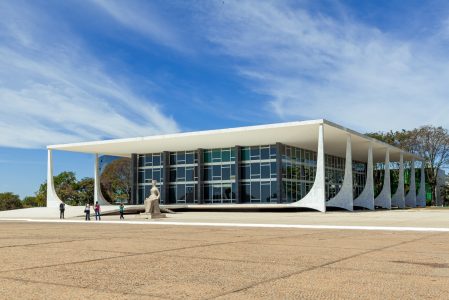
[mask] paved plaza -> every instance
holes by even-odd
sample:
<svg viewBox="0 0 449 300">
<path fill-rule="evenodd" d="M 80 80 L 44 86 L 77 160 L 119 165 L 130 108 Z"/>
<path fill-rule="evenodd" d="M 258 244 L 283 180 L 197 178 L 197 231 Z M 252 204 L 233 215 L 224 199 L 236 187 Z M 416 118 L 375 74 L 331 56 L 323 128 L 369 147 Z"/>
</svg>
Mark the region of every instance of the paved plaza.
<svg viewBox="0 0 449 300">
<path fill-rule="evenodd" d="M 280 228 L 251 228 L 216 226 L 144 225 L 127 223 L 77 222 L 74 216 L 75 223 L 7 221 L 0 221 L 0 251 L 2 259 L 0 270 L 0 298 L 43 299 L 260 299 L 449 299 L 449 232 L 386 231 Z M 189 222 L 208 221 L 260 223 L 264 215 L 260 213 L 241 215 L 237 213 L 218 213 L 197 212 L 170 215 L 168 219 Z M 326 222 L 343 225 L 357 224 L 355 216 L 365 214 L 336 212 L 334 216 L 347 215 L 349 222 L 332 222 L 333 213 L 296 214 L 297 221 L 288 213 L 265 213 L 265 218 L 279 223 Z M 418 212 L 422 217 L 407 221 L 403 214 L 388 218 L 386 223 L 368 213 L 370 225 L 401 226 L 420 226 L 428 213 L 433 220 L 449 215 L 445 210 Z M 449 227 L 447 221 L 439 224 L 431 223 L 433 227 Z M 376 212 L 387 216 L 397 212 Z M 114 220 L 119 217 L 111 216 L 103 219 Z M 413 211 L 403 211 L 413 217 Z"/>
</svg>

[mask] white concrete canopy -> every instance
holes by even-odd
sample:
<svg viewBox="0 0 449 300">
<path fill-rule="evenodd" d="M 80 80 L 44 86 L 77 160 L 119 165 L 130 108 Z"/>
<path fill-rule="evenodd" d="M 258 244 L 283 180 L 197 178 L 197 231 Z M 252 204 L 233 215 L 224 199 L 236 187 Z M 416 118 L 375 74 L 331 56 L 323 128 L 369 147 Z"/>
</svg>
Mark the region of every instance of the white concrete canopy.
<svg viewBox="0 0 449 300">
<path fill-rule="evenodd" d="M 374 163 L 383 162 L 385 148 L 390 149 L 390 157 L 392 161 L 399 160 L 399 156 L 402 150 L 396 147 L 387 144 L 326 120 L 321 120 L 304 121 L 283 123 L 214 130 L 201 131 L 122 139 L 55 145 L 49 145 L 48 149 L 108 155 L 129 157 L 133 153 L 151 153 L 167 151 L 195 150 L 199 148 L 208 149 L 212 148 L 231 147 L 238 145 L 248 146 L 281 143 L 310 150 L 317 151 L 318 138 L 316 134 L 320 125 L 324 126 L 325 135 L 324 142 L 327 154 L 344 157 L 346 153 L 346 145 L 341 143 L 349 133 L 352 143 L 352 156 L 354 160 L 367 162 L 366 147 L 367 142 L 372 142 Z M 422 159 L 410 153 L 404 153 L 404 159 L 409 160 L 416 159 Z"/>
</svg>

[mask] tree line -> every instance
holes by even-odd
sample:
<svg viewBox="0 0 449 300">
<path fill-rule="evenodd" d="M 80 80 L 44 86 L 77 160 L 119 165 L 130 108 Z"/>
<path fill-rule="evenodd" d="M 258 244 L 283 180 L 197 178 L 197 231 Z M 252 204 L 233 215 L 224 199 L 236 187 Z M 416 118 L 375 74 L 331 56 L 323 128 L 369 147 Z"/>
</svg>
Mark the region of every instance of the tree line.
<svg viewBox="0 0 449 300">
<path fill-rule="evenodd" d="M 121 158 L 115 160 L 107 165 L 102 173 L 100 184 L 103 196 L 108 202 L 112 203 L 123 200 L 129 200 L 131 191 L 131 178 L 130 159 L 126 158 Z M 86 177 L 79 180 L 78 181 L 74 172 L 66 171 L 54 176 L 54 181 L 56 193 L 66 204 L 75 206 L 84 205 L 87 203 L 93 204 L 94 194 L 94 179 L 90 177 Z M 22 208 L 37 207 L 42 207 L 46 206 L 47 190 L 47 183 L 43 182 L 39 187 L 34 196 L 28 196 L 20 199 L 19 195 L 10 192 L 0 193 L 0 211 Z"/>
</svg>

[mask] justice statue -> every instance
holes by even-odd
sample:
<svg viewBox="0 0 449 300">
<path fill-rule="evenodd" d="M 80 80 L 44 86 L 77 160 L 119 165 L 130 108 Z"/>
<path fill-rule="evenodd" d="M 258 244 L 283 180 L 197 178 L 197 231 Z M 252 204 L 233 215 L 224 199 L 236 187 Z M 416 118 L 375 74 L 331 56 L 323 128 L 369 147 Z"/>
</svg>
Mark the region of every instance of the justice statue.
<svg viewBox="0 0 449 300">
<path fill-rule="evenodd" d="M 147 216 L 150 214 L 152 219 L 153 218 L 162 218 L 166 217 L 165 215 L 160 212 L 159 202 L 160 198 L 160 194 L 159 190 L 156 185 L 157 181 L 156 180 L 152 180 L 152 188 L 151 188 L 149 197 L 146 198 L 144 202 L 145 208 L 145 213 Z"/>
</svg>

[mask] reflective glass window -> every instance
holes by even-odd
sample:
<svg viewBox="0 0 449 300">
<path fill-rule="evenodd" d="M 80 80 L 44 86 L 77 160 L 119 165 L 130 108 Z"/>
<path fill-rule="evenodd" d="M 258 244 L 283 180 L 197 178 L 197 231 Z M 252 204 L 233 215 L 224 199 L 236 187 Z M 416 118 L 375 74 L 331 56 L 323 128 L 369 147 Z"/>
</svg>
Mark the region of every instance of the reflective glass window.
<svg viewBox="0 0 449 300">
<path fill-rule="evenodd" d="M 178 167 L 176 171 L 177 173 L 176 175 L 177 181 L 185 181 L 186 174 L 185 169 L 185 167 Z"/>
<path fill-rule="evenodd" d="M 192 152 L 188 152 L 190 153 L 186 153 L 186 164 L 193 164 L 194 162 L 194 153 Z"/>
<path fill-rule="evenodd" d="M 176 153 L 170 153 L 170 165 L 174 165 L 178 164 L 176 162 Z"/>
<path fill-rule="evenodd" d="M 187 185 L 186 188 L 186 203 L 194 203 L 194 186 L 192 185 Z"/>
<path fill-rule="evenodd" d="M 221 158 L 221 149 L 213 149 L 212 152 L 212 162 L 220 162 Z"/>
<path fill-rule="evenodd" d="M 261 187 L 261 202 L 270 202 L 271 195 L 270 190 L 270 182 L 267 182 L 267 184 L 262 184 Z"/>
<path fill-rule="evenodd" d="M 194 181 L 194 167 L 187 167 L 186 170 L 186 181 Z"/>
<path fill-rule="evenodd" d="M 252 160 L 259 160 L 260 158 L 260 150 L 259 146 L 254 146 L 250 148 L 251 161 Z"/>
<path fill-rule="evenodd" d="M 230 149 L 225 149 L 223 150 L 222 151 L 222 156 L 221 158 L 222 162 L 229 162 L 231 159 L 231 153 Z"/>
<path fill-rule="evenodd" d="M 204 162 L 204 163 L 208 163 L 212 162 L 212 151 L 210 150 L 206 150 L 203 152 Z"/>
<path fill-rule="evenodd" d="M 255 200 L 260 200 L 260 182 L 251 182 L 251 197 L 252 203 Z"/>
<path fill-rule="evenodd" d="M 242 161 L 246 161 L 250 160 L 250 152 L 249 147 L 242 147 L 241 152 L 242 150 Z"/>
<path fill-rule="evenodd" d="M 161 159 L 160 155 L 153 155 L 153 166 L 160 166 L 161 164 Z"/>
<path fill-rule="evenodd" d="M 181 151 L 182 152 L 177 152 L 177 164 L 185 164 L 186 156 L 185 157 L 185 152 Z"/>
<path fill-rule="evenodd" d="M 178 184 L 177 187 L 177 200 L 182 202 L 185 201 L 185 185 L 183 184 Z"/>
<path fill-rule="evenodd" d="M 258 163 L 251 163 L 251 178 L 260 178 L 260 164 Z"/>
<path fill-rule="evenodd" d="M 270 157 L 270 150 L 267 146 L 267 148 L 261 148 L 260 153 L 262 161 L 263 160 L 269 159 Z"/>
<path fill-rule="evenodd" d="M 230 180 L 230 166 L 223 166 L 222 171 L 222 180 Z"/>
<path fill-rule="evenodd" d="M 261 178 L 270 178 L 270 164 L 266 163 L 265 164 L 261 164 Z"/>
<path fill-rule="evenodd" d="M 213 167 L 212 165 L 213 175 L 213 179 L 216 180 L 220 180 L 221 178 L 221 165 L 214 165 Z"/>
</svg>

